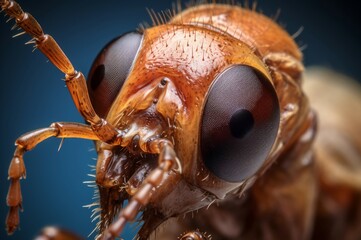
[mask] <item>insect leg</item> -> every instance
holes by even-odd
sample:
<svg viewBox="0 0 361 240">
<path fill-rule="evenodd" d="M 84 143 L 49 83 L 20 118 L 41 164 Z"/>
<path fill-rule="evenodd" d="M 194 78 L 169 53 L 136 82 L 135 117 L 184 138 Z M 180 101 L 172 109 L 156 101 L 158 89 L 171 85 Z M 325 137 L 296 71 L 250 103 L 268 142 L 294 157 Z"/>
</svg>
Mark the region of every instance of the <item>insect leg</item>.
<svg viewBox="0 0 361 240">
<path fill-rule="evenodd" d="M 1 9 L 11 18 L 15 18 L 16 24 L 33 38 L 35 46 L 62 72 L 64 73 L 67 87 L 78 110 L 85 120 L 90 123 L 94 132 L 101 140 L 110 144 L 115 143 L 113 144 L 119 143 L 121 134 L 118 130 L 97 115 L 94 110 L 89 98 L 84 75 L 80 72 L 76 71 L 72 64 L 53 37 L 44 33 L 40 25 L 32 15 L 26 12 L 24 12 L 18 3 L 12 0 L 0 0 Z"/>
<path fill-rule="evenodd" d="M 175 152 L 171 143 L 165 140 L 151 142 L 154 144 L 149 149 L 153 151 L 152 153 L 159 153 L 159 160 L 158 167 L 151 172 L 146 178 L 141 186 L 129 202 L 127 206 L 120 212 L 117 220 L 109 226 L 109 227 L 104 233 L 102 239 L 107 240 L 114 239 L 120 235 L 127 222 L 133 221 L 140 210 L 140 208 L 146 206 L 149 202 L 152 195 L 156 190 L 156 189 L 162 182 L 167 173 L 169 173 L 177 164 L 177 158 Z"/>
<path fill-rule="evenodd" d="M 10 181 L 11 181 L 7 197 L 7 205 L 10 207 L 6 222 L 7 228 L 7 232 L 11 233 L 15 231 L 19 224 L 19 211 L 22 207 L 22 197 L 20 185 L 20 179 L 26 177 L 26 171 L 23 159 L 23 156 L 25 152 L 33 149 L 39 143 L 51 137 L 64 138 L 79 138 L 93 140 L 99 140 L 90 127 L 87 125 L 75 123 L 63 123 L 60 122 L 54 123 L 49 127 L 33 131 L 25 134 L 16 140 L 16 149 L 12 160 L 9 167 L 8 174 Z"/>
</svg>

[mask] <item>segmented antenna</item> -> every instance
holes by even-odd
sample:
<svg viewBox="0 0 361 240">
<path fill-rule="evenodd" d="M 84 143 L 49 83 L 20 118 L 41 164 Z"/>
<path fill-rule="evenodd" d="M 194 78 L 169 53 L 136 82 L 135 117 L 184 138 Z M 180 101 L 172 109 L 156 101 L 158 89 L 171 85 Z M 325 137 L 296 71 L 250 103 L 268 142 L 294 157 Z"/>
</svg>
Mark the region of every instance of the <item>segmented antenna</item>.
<svg viewBox="0 0 361 240">
<path fill-rule="evenodd" d="M 109 240 L 114 239 L 120 235 L 124 228 L 127 222 L 133 221 L 139 212 L 141 208 L 147 205 L 152 195 L 156 193 L 158 188 L 165 179 L 166 175 L 178 165 L 177 171 L 181 172 L 181 167 L 171 142 L 167 140 L 162 139 L 158 139 L 151 142 L 149 146 L 151 151 L 159 154 L 158 167 L 155 169 L 147 176 L 142 185 L 132 198 L 126 207 L 120 211 L 118 218 L 115 222 L 110 225 L 108 229 L 104 233 L 102 239 L 105 240 Z"/>
<path fill-rule="evenodd" d="M 45 34 L 41 26 L 31 14 L 22 10 L 21 6 L 15 0 L 0 0 L 0 8 L 8 15 L 10 20 L 15 19 L 17 29 L 17 26 L 32 37 L 31 43 L 35 44 L 34 47 L 40 50 L 59 70 L 65 74 L 65 81 L 69 92 L 78 110 L 85 120 L 90 123 L 93 131 L 102 141 L 112 144 L 120 144 L 122 140 L 121 135 L 122 133 L 113 126 L 98 116 L 92 106 L 87 90 L 85 78 L 83 74 L 75 69 L 71 62 L 56 41 L 51 35 Z"/>
</svg>

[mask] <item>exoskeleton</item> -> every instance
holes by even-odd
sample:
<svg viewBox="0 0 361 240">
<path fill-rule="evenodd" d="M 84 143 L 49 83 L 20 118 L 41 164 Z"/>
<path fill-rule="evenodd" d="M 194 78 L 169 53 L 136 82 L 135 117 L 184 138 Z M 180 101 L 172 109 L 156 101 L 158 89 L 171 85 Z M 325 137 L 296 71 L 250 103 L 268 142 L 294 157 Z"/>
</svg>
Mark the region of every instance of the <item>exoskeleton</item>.
<svg viewBox="0 0 361 240">
<path fill-rule="evenodd" d="M 6 221 L 8 233 L 14 232 L 19 224 L 19 211 L 22 205 L 20 179 L 25 176 L 24 153 L 50 137 L 94 139 L 98 156 L 95 181 L 98 188 L 100 217 L 97 225 L 98 239 L 113 239 L 120 236 L 126 223 L 135 219 L 140 211 L 143 224 L 138 233 L 139 239 L 293 239 L 359 239 L 361 235 L 361 209 L 360 200 L 361 178 L 360 98 L 356 92 L 344 94 L 354 104 L 352 111 L 345 109 L 343 104 L 327 104 L 316 98 L 310 102 L 302 87 L 303 73 L 302 54 L 291 36 L 272 20 L 253 10 L 236 5 L 220 4 L 200 4 L 182 11 L 171 11 L 158 14 L 152 13 L 153 26 L 124 34 L 107 44 L 94 61 L 87 81 L 82 73 L 76 70 L 53 38 L 44 33 L 37 21 L 13 0 L 0 0 L 1 7 L 8 16 L 15 18 L 16 24 L 32 37 L 35 45 L 65 76 L 65 82 L 76 107 L 88 124 L 60 122 L 53 123 L 48 127 L 27 133 L 16 140 L 16 149 L 9 168 L 10 187 L 7 198 L 9 213 Z M 339 88 L 331 84 L 325 96 L 331 95 Z M 348 125 L 342 119 L 332 115 L 334 111 L 348 118 Z M 59 236 L 71 238 L 60 231 Z M 315 143 L 317 128 L 320 136 Z M 310 89 L 310 97 L 317 96 Z M 317 111 L 321 117 L 318 125 Z"/>
</svg>

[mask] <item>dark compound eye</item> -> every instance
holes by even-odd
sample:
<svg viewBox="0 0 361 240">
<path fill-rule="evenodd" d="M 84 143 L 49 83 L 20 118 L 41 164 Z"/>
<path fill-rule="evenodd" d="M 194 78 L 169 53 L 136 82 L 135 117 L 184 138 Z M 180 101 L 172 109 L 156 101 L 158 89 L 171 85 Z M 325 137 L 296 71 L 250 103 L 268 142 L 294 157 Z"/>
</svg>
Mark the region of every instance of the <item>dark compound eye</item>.
<svg viewBox="0 0 361 240">
<path fill-rule="evenodd" d="M 88 77 L 87 85 L 91 101 L 96 112 L 99 116 L 104 117 L 106 116 L 112 104 L 123 85 L 128 75 L 133 63 L 136 58 L 139 47 L 140 47 L 143 35 L 137 32 L 129 32 L 113 40 L 104 47 L 98 55 L 93 64 Z"/>
<path fill-rule="evenodd" d="M 265 160 L 276 138 L 280 119 L 280 113 L 278 99 L 272 84 L 260 73 L 252 67 L 240 65 L 234 65 L 226 70 L 215 79 L 209 91 L 204 109 L 201 130 L 201 152 L 204 164 L 213 174 L 222 179 L 229 182 L 239 182 L 253 175 L 261 166 Z"/>
</svg>

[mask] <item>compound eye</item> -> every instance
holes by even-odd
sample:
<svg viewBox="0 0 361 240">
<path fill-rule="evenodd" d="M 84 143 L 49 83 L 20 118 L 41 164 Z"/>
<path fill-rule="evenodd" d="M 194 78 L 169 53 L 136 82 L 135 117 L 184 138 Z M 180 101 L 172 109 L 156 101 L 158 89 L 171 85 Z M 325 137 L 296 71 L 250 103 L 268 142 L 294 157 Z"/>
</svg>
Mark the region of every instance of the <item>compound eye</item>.
<svg viewBox="0 0 361 240">
<path fill-rule="evenodd" d="M 137 32 L 129 32 L 115 39 L 106 45 L 97 56 L 93 64 L 89 74 L 87 84 L 90 98 L 93 106 L 96 112 L 99 116 L 104 118 L 107 114 L 112 104 L 123 85 L 136 58 L 139 48 L 141 44 L 143 35 Z"/>
<path fill-rule="evenodd" d="M 213 174 L 219 178 L 229 182 L 240 182 L 256 173 L 266 159 L 276 138 L 280 120 L 280 113 L 278 99 L 275 91 L 269 80 L 255 69 L 249 66 L 235 65 L 227 69 L 215 79 L 209 91 L 203 112 L 201 132 L 201 152 L 204 164 Z"/>
</svg>

